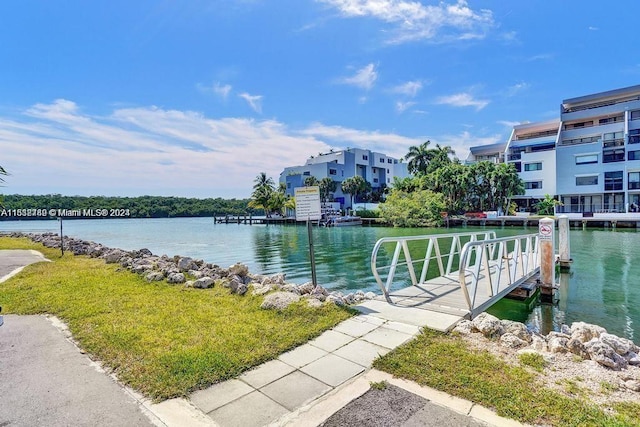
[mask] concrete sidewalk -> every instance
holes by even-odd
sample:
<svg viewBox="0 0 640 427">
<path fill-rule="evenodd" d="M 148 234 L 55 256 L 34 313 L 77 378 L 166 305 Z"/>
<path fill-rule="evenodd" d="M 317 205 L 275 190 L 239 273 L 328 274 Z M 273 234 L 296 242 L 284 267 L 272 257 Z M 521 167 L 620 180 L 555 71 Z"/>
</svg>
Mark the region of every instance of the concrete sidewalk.
<svg viewBox="0 0 640 427">
<path fill-rule="evenodd" d="M 375 300 L 356 306 L 363 314 L 347 320 L 313 340 L 232 380 L 217 384 L 207 389 L 193 393 L 189 401 L 209 417 L 215 425 L 224 427 L 241 426 L 319 426 L 337 412 L 345 419 L 362 420 L 356 412 L 365 410 L 370 412 L 365 419 L 379 420 L 371 424 L 354 423 L 353 425 L 390 425 L 383 422 L 389 414 L 385 409 L 386 402 L 370 403 L 364 406 L 350 403 L 369 391 L 371 382 L 386 381 L 411 393 L 424 401 L 419 412 L 406 420 L 407 425 L 433 425 L 434 420 L 448 419 L 456 425 L 481 426 L 521 426 L 517 422 L 499 417 L 492 412 L 472 403 L 408 381 L 395 379 L 388 374 L 371 369 L 372 360 L 417 336 L 423 323 L 432 323 L 433 319 L 424 318 L 434 314 L 415 308 L 399 308 Z M 449 328 L 445 319 L 442 324 L 443 329 Z"/>
</svg>

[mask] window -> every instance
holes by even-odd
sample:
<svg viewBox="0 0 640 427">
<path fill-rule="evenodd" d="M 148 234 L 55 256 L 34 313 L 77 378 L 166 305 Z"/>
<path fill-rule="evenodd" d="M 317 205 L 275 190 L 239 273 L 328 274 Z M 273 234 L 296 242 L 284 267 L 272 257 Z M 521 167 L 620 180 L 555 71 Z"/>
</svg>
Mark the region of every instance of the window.
<svg viewBox="0 0 640 427">
<path fill-rule="evenodd" d="M 631 129 L 633 130 L 629 130 L 629 139 L 628 143 L 631 144 L 640 143 L 640 129 Z"/>
<path fill-rule="evenodd" d="M 541 189 L 542 187 L 542 181 L 532 181 L 528 182 L 525 182 L 525 189 Z"/>
<path fill-rule="evenodd" d="M 379 159 L 380 163 L 384 163 L 384 159 L 382 158 Z"/>
<path fill-rule="evenodd" d="M 616 171 L 614 172 L 605 172 L 605 191 L 611 191 L 622 190 L 623 186 L 623 171 Z"/>
<path fill-rule="evenodd" d="M 628 154 L 628 160 L 640 160 L 640 151 L 629 151 Z"/>
<path fill-rule="evenodd" d="M 289 182 L 287 182 L 287 188 L 290 189 L 291 187 L 291 183 Z"/>
<path fill-rule="evenodd" d="M 331 175 L 335 175 L 337 174 L 337 170 L 335 169 L 329 169 L 329 174 Z"/>
<path fill-rule="evenodd" d="M 390 170 L 388 169 L 385 170 L 387 171 L 385 172 L 390 173 Z"/>
<path fill-rule="evenodd" d="M 628 188 L 629 190 L 636 189 L 640 189 L 640 172 L 631 172 L 629 173 L 628 174 Z"/>
<path fill-rule="evenodd" d="M 595 175 L 591 176 L 576 176 L 576 186 L 595 185 L 599 184 L 598 183 L 598 175 Z"/>
<path fill-rule="evenodd" d="M 615 116 L 606 118 L 599 119 L 599 125 L 609 124 L 612 123 L 621 122 L 625 119 L 623 114 Z"/>
<path fill-rule="evenodd" d="M 575 157 L 575 163 L 578 164 L 589 164 L 598 163 L 598 155 L 596 154 L 586 154 L 584 155 L 579 155 Z"/>
<path fill-rule="evenodd" d="M 542 170 L 542 164 L 541 162 L 537 162 L 535 163 L 526 163 L 524 166 L 524 170 L 527 171 L 535 171 Z"/>
<path fill-rule="evenodd" d="M 387 163 L 390 164 L 394 163 L 391 161 L 393 160 L 389 158 L 388 160 L 387 158 Z"/>
<path fill-rule="evenodd" d="M 362 155 L 362 159 L 364 160 L 368 160 L 368 155 Z"/>
<path fill-rule="evenodd" d="M 621 130 L 620 132 L 605 133 L 603 136 L 603 147 L 615 147 L 624 145 L 624 134 Z"/>
<path fill-rule="evenodd" d="M 640 110 L 635 110 L 637 111 L 632 111 L 631 114 L 630 120 L 635 120 L 640 119 Z"/>
<path fill-rule="evenodd" d="M 306 176 L 310 176 L 310 171 L 307 171 L 303 172 L 303 175 Z"/>
<path fill-rule="evenodd" d="M 378 178 L 374 178 L 373 181 L 374 183 L 378 183 L 379 182 Z"/>
<path fill-rule="evenodd" d="M 625 149 L 623 148 L 619 148 L 617 149 L 613 149 L 603 150 L 603 163 L 617 162 L 624 161 L 625 159 Z"/>
</svg>

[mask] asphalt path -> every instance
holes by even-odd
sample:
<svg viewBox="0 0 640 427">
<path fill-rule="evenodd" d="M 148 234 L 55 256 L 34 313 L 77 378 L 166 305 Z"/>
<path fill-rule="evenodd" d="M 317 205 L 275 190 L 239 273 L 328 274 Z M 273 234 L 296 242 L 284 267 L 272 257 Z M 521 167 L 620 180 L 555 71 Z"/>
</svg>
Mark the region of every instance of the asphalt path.
<svg viewBox="0 0 640 427">
<path fill-rule="evenodd" d="M 18 427 L 23 426 L 150 426 L 154 425 L 144 413 L 138 401 L 78 349 L 67 337 L 61 324 L 56 326 L 53 320 L 44 316 L 26 316 L 4 315 L 4 323 L 0 328 L 0 426 Z M 34 251 L 0 251 L 0 278 L 5 279 L 18 269 L 32 263 L 46 261 L 42 255 Z"/>
</svg>

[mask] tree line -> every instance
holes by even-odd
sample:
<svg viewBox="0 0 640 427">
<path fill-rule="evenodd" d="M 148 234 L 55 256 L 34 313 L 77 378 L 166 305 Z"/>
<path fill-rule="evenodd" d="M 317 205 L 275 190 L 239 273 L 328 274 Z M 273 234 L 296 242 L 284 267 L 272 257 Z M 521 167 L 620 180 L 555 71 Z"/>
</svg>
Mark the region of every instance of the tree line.
<svg viewBox="0 0 640 427">
<path fill-rule="evenodd" d="M 48 210 L 52 209 L 79 210 L 113 209 L 128 210 L 128 216 L 134 218 L 200 217 L 208 217 L 216 215 L 241 215 L 255 212 L 248 205 L 249 199 L 195 198 L 153 196 L 128 197 L 82 196 L 65 196 L 57 194 L 49 195 L 4 195 L 0 210 L 10 211 L 19 210 Z M 10 219 L 5 216 L 0 219 Z"/>
</svg>

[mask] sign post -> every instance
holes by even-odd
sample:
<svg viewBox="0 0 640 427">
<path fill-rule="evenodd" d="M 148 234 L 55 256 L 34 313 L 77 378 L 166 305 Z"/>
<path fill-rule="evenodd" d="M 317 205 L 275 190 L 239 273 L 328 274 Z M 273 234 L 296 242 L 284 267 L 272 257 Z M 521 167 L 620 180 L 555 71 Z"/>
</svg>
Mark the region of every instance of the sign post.
<svg viewBox="0 0 640 427">
<path fill-rule="evenodd" d="M 539 221 L 539 243 L 541 260 L 540 258 L 540 280 L 543 285 L 548 285 L 550 286 L 555 284 L 555 250 L 554 233 L 555 223 L 554 219 L 548 218 L 544 218 Z"/>
<path fill-rule="evenodd" d="M 319 221 L 321 218 L 320 194 L 318 186 L 313 186 L 311 187 L 299 187 L 294 189 L 294 193 L 296 202 L 296 221 L 306 221 L 307 223 L 312 280 L 314 287 L 317 286 L 315 259 L 313 243 L 312 225 L 312 221 Z"/>
</svg>

